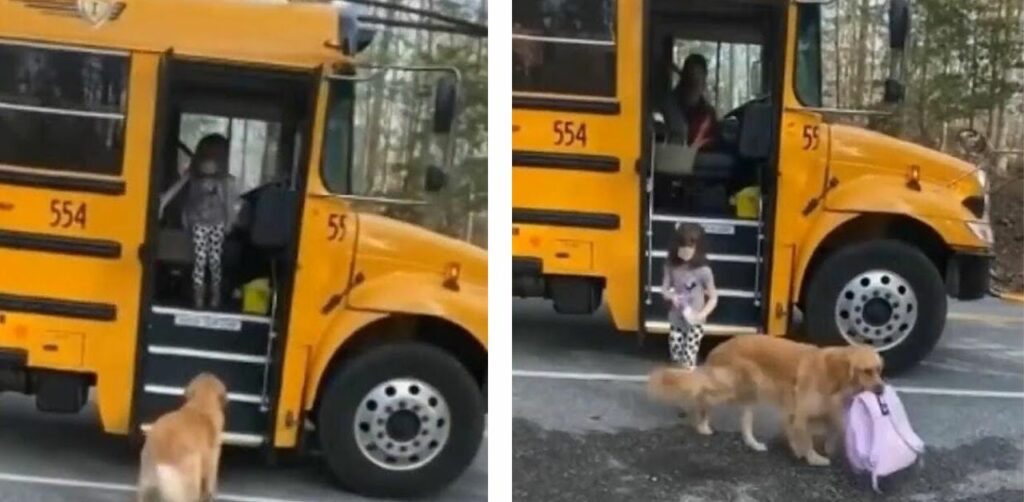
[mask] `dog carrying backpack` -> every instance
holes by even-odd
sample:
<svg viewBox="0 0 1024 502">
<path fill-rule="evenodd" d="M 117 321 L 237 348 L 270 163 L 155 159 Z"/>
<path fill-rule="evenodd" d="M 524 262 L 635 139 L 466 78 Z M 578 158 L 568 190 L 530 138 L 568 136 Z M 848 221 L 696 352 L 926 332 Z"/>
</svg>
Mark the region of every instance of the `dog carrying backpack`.
<svg viewBox="0 0 1024 502">
<path fill-rule="evenodd" d="M 889 475 L 912 465 L 924 451 L 924 443 L 911 427 L 904 407 L 894 389 L 887 385 L 881 395 L 866 391 L 855 396 L 846 412 L 845 446 L 848 459 L 854 471 L 871 473 L 873 490 L 879 492 L 878 477 Z"/>
</svg>

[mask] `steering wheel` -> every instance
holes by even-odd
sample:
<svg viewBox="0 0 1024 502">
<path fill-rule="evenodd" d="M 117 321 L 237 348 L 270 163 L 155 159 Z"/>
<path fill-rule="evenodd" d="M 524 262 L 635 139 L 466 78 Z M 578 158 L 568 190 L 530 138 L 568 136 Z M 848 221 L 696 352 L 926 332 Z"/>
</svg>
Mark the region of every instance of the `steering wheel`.
<svg viewBox="0 0 1024 502">
<path fill-rule="evenodd" d="M 755 98 L 744 103 L 738 107 L 726 113 L 722 118 L 722 120 L 732 117 L 742 120 L 742 115 L 746 108 L 752 104 L 759 103 L 766 103 L 770 101 L 771 97 L 771 93 L 763 95 Z"/>
</svg>

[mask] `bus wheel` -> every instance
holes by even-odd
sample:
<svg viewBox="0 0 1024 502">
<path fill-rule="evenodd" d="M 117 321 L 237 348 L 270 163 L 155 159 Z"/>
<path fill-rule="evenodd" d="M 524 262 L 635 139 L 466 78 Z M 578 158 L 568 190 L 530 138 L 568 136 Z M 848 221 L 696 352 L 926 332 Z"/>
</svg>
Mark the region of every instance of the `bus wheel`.
<svg viewBox="0 0 1024 502">
<path fill-rule="evenodd" d="M 913 367 L 928 355 L 936 344 L 944 328 L 947 307 L 944 283 L 935 266 L 920 250 L 902 242 L 891 240 L 879 240 L 852 245 L 836 252 L 822 262 L 812 278 L 806 293 L 806 327 L 810 339 L 826 344 L 858 343 L 875 347 L 884 358 L 887 371 L 894 374 Z"/>
<path fill-rule="evenodd" d="M 323 453 L 332 472 L 341 486 L 354 492 L 377 497 L 406 497 L 421 496 L 439 490 L 457 478 L 474 459 L 482 440 L 484 412 L 482 396 L 475 380 L 455 358 L 443 350 L 421 343 L 404 342 L 377 347 L 344 363 L 333 377 L 320 398 L 317 429 Z"/>
</svg>

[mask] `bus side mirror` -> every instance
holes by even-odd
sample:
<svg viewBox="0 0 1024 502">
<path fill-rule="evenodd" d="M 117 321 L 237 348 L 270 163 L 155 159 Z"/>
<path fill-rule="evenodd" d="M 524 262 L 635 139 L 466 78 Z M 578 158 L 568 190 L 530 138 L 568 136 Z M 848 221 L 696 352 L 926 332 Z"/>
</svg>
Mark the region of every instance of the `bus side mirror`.
<svg viewBox="0 0 1024 502">
<path fill-rule="evenodd" d="M 899 80 L 892 78 L 887 78 L 884 82 L 884 87 L 883 102 L 889 104 L 897 104 L 902 102 L 905 96 L 905 87 Z"/>
<path fill-rule="evenodd" d="M 902 81 L 903 69 L 903 58 L 909 36 L 911 17 L 910 5 L 908 0 L 890 0 L 888 25 L 889 31 L 890 65 L 889 75 L 884 84 L 884 90 L 883 101 L 888 104 L 897 104 L 903 102 L 905 95 L 905 88 Z"/>
<path fill-rule="evenodd" d="M 909 36 L 911 16 L 910 8 L 908 0 L 890 0 L 888 25 L 889 33 L 889 46 L 891 50 L 898 51 L 904 50 Z"/>
<path fill-rule="evenodd" d="M 448 176 L 444 170 L 434 165 L 429 165 L 426 170 L 424 183 L 424 187 L 427 192 L 434 193 L 441 191 L 447 184 Z"/>
<path fill-rule="evenodd" d="M 446 77 L 439 80 L 435 88 L 434 99 L 433 132 L 437 134 L 448 134 L 452 131 L 456 114 L 456 110 L 458 102 L 458 85 L 456 79 L 452 77 Z"/>
</svg>

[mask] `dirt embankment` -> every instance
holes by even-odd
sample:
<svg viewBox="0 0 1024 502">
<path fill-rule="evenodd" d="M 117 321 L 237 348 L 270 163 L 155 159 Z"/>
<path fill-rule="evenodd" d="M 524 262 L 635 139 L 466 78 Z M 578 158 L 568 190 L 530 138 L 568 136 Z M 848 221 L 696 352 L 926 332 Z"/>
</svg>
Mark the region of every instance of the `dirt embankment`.
<svg viewBox="0 0 1024 502">
<path fill-rule="evenodd" d="M 1024 292 L 1024 180 L 1019 177 L 1021 166 L 1011 166 L 1007 175 L 993 174 L 992 179 L 991 190 L 991 210 L 990 215 L 994 233 L 996 258 L 992 268 L 992 285 L 995 290 L 1016 293 Z"/>
</svg>

